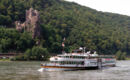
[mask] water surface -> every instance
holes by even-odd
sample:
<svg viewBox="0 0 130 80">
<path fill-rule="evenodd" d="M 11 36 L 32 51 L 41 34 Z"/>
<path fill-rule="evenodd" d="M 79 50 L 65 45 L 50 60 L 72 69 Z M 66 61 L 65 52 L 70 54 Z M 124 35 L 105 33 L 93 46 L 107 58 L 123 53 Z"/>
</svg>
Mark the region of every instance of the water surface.
<svg viewBox="0 0 130 80">
<path fill-rule="evenodd" d="M 39 72 L 38 69 L 40 69 L 40 63 L 42 62 L 0 62 L 0 80 L 130 80 L 130 61 L 117 61 L 117 67 L 110 67 L 104 68 L 100 70 L 86 70 L 70 71 L 49 71 Z"/>
</svg>

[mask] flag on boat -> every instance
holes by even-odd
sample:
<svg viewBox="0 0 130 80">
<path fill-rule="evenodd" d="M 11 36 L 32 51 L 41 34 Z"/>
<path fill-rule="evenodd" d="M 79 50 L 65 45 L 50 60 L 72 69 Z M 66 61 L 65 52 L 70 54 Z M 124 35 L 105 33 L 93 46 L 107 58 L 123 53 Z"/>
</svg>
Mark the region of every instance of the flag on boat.
<svg viewBox="0 0 130 80">
<path fill-rule="evenodd" d="M 66 46 L 65 45 L 63 41 L 62 43 L 62 47 Z"/>
<path fill-rule="evenodd" d="M 64 40 L 65 42 L 65 37 L 63 38 L 62 47 L 65 47 Z"/>
</svg>

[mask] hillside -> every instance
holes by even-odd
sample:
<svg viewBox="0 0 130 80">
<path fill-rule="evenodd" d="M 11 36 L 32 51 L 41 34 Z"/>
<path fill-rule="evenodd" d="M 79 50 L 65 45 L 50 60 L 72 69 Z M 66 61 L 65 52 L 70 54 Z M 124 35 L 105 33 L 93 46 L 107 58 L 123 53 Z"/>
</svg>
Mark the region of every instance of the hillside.
<svg viewBox="0 0 130 80">
<path fill-rule="evenodd" d="M 97 53 L 104 54 L 114 54 L 119 51 L 124 52 L 125 52 L 130 55 L 130 17 L 128 16 L 110 13 L 106 13 L 97 11 L 93 9 L 79 5 L 75 3 L 68 2 L 61 0 L 0 0 L 0 26 L 1 24 L 0 33 L 0 52 L 12 52 L 10 51 L 17 52 L 24 52 L 28 49 L 30 49 L 34 46 L 36 46 L 35 43 L 38 39 L 32 39 L 31 37 L 27 37 L 27 36 L 31 36 L 26 31 L 22 33 L 17 32 L 15 29 L 14 21 L 19 21 L 24 22 L 25 20 L 25 11 L 32 7 L 40 12 L 40 26 L 42 29 L 42 39 L 40 39 L 41 43 L 40 46 L 41 46 L 48 49 L 47 50 L 51 53 L 60 53 L 62 50 L 61 44 L 63 40 L 64 36 L 66 38 L 65 43 L 65 50 L 68 52 L 81 46 L 85 46 L 88 50 L 95 50 L 99 52 Z M 3 27 L 7 27 L 8 28 L 3 28 Z M 11 29 L 14 28 L 13 30 Z"/>
</svg>

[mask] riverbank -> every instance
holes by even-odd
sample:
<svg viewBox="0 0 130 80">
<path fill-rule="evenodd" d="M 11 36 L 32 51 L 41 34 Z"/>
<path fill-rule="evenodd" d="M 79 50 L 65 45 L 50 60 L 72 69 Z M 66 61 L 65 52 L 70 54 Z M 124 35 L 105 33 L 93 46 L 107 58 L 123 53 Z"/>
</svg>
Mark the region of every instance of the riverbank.
<svg viewBox="0 0 130 80">
<path fill-rule="evenodd" d="M 126 60 L 130 60 L 130 56 L 129 58 L 126 58 Z"/>
<path fill-rule="evenodd" d="M 27 62 L 31 62 L 35 61 L 33 62 L 37 61 L 35 62 L 40 61 L 45 61 L 45 60 L 19 60 L 7 59 L 0 59 L 0 62 L 5 62 L 3 61 L 7 62 L 11 61 L 12 62 L 18 62 L 16 61 L 20 62 L 24 62 L 22 61 Z M 47 61 L 49 60 L 46 60 L 46 62 Z"/>
<path fill-rule="evenodd" d="M 0 59 L 0 61 L 41 61 L 39 60 L 19 60 L 7 59 Z M 127 57 L 126 60 L 130 60 L 130 57 Z"/>
<path fill-rule="evenodd" d="M 12 61 L 9 59 L 0 59 L 0 61 Z"/>
</svg>

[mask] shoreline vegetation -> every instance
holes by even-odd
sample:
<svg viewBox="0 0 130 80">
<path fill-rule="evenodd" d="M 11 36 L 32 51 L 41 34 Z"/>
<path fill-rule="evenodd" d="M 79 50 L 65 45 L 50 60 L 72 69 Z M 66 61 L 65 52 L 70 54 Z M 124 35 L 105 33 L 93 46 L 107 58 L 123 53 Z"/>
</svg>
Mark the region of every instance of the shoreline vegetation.
<svg viewBox="0 0 130 80">
<path fill-rule="evenodd" d="M 130 56 L 129 59 L 127 56 L 126 60 L 130 60 Z"/>
<path fill-rule="evenodd" d="M 21 54 L 11 59 L 13 61 L 34 61 L 35 60 L 40 61 L 44 60 L 42 61 L 47 61 L 50 56 L 46 48 L 43 48 L 38 46 L 34 46 L 32 49 L 28 49 L 24 54 Z"/>
<path fill-rule="evenodd" d="M 26 52 L 24 55 L 20 54 L 22 55 L 18 55 L 11 58 L 5 58 L 4 56 L 3 60 L 1 57 L 0 61 L 48 61 L 50 56 L 46 50 L 46 49 L 41 48 L 37 47 L 34 47 L 32 50 L 30 49 L 27 51 Z M 127 57 L 126 53 L 124 52 L 119 51 L 115 54 L 117 55 L 115 55 L 117 60 L 130 60 L 130 57 Z M 31 52 L 34 51 L 36 52 Z M 40 54 L 43 53 L 45 54 Z"/>
<path fill-rule="evenodd" d="M 10 59 L 0 59 L 0 62 L 4 62 L 5 60 L 5 62 L 12 61 L 49 61 L 47 60 L 16 60 L 12 59 L 14 60 Z M 130 60 L 130 57 L 125 57 L 127 58 L 123 59 L 124 60 Z M 119 62 L 121 60 L 120 58 Z M 118 59 L 117 58 L 117 60 L 118 60 Z"/>
<path fill-rule="evenodd" d="M 12 61 L 9 59 L 0 59 L 0 62 L 3 61 L 1 62 L 6 61 Z"/>
</svg>

